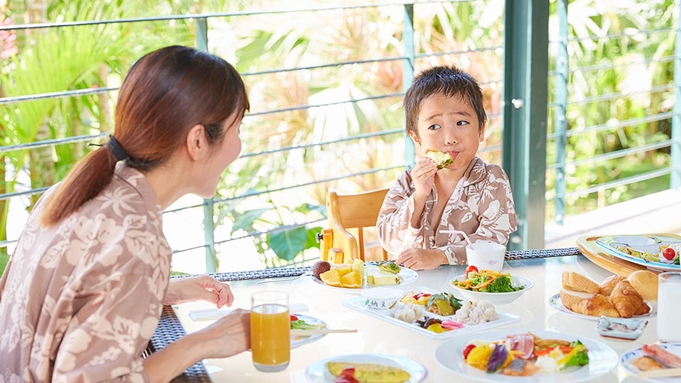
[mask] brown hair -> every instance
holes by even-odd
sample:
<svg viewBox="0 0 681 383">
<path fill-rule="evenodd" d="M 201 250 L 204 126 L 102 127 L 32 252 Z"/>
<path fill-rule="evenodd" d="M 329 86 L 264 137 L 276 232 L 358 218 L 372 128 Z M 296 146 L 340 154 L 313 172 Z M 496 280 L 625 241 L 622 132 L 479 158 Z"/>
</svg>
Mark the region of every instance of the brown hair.
<svg viewBox="0 0 681 383">
<path fill-rule="evenodd" d="M 129 71 L 120 89 L 115 112 L 115 139 L 127 154 L 126 165 L 144 172 L 154 168 L 165 162 L 186 140 L 187 133 L 194 125 L 201 124 L 211 145 L 220 143 L 224 136 L 223 123 L 236 111 L 241 118 L 250 107 L 244 83 L 236 70 L 222 58 L 192 48 L 180 46 L 169 46 L 149 53 L 137 61 Z M 90 153 L 76 165 L 47 201 L 44 215 L 41 220 L 43 225 L 52 226 L 76 211 L 85 203 L 98 195 L 111 182 L 117 161 L 110 145 L 105 145 Z"/>
<path fill-rule="evenodd" d="M 412 132 L 418 137 L 417 125 L 422 103 L 428 97 L 439 94 L 448 97 L 453 97 L 458 96 L 475 110 L 479 123 L 479 128 L 481 130 L 487 118 L 483 105 L 483 98 L 481 88 L 474 78 L 467 73 L 454 66 L 436 66 L 420 73 L 414 80 L 412 84 L 406 93 L 403 104 L 406 120 L 406 129 L 408 133 Z"/>
</svg>

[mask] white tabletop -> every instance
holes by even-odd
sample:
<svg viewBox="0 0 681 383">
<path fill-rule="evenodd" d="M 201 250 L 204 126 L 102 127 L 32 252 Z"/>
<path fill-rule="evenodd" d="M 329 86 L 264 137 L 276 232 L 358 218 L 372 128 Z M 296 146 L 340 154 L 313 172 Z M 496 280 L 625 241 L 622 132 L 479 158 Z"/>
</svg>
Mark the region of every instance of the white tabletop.
<svg viewBox="0 0 681 383">
<path fill-rule="evenodd" d="M 471 381 L 453 373 L 436 362 L 433 355 L 436 348 L 447 340 L 432 338 L 343 306 L 342 302 L 357 295 L 360 291 L 329 287 L 315 282 L 309 276 L 305 275 L 293 280 L 285 278 L 275 281 L 247 281 L 229 282 L 236 299 L 232 307 L 249 309 L 251 292 L 267 288 L 283 290 L 289 293 L 291 305 L 304 303 L 310 310 L 301 313 L 324 320 L 330 328 L 344 328 L 357 329 L 358 333 L 329 334 L 316 341 L 292 350 L 290 364 L 285 371 L 278 373 L 260 373 L 253 367 L 250 351 L 230 358 L 203 360 L 213 382 L 256 382 L 299 383 L 306 382 L 305 370 L 313 362 L 334 356 L 365 353 L 402 356 L 420 362 L 428 369 L 427 382 Z M 600 337 L 595 329 L 596 322 L 561 313 L 549 306 L 549 298 L 559 292 L 561 285 L 561 272 L 566 271 L 578 271 L 599 283 L 612 274 L 580 256 L 563 257 L 506 262 L 504 271 L 530 278 L 535 286 L 510 305 L 496 306 L 499 310 L 520 316 L 520 321 L 497 329 L 517 329 L 519 333 L 534 330 L 553 330 L 599 341 L 613 348 L 620 356 L 626 351 L 643 345 L 656 342 L 656 318 L 651 318 L 643 335 L 637 341 L 620 341 Z M 440 291 L 451 291 L 448 287 L 448 281 L 464 272 L 464 266 L 444 266 L 436 270 L 419 272 L 419 279 L 412 285 L 402 286 L 408 291 L 415 287 L 421 286 Z M 188 334 L 209 325 L 210 321 L 193 321 L 189 316 L 190 312 L 212 308 L 208 303 L 198 302 L 174 307 L 176 313 Z M 621 382 L 632 383 L 641 381 L 618 365 L 613 371 L 595 380 L 599 382 Z"/>
</svg>

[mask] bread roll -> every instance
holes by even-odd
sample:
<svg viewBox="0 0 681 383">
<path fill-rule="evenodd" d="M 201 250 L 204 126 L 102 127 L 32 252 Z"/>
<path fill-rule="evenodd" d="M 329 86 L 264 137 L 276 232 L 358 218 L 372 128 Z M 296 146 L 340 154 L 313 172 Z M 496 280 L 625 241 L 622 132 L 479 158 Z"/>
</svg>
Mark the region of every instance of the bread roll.
<svg viewBox="0 0 681 383">
<path fill-rule="evenodd" d="M 601 294 L 597 294 L 588 299 L 584 299 L 574 305 L 573 311 L 582 314 L 592 316 L 596 316 L 619 317 L 620 315 L 618 311 L 608 299 L 607 297 Z"/>
<path fill-rule="evenodd" d="M 631 318 L 637 311 L 642 304 L 644 304 L 643 299 L 640 294 L 636 291 L 628 281 L 625 280 L 618 283 L 610 296 L 610 300 L 622 318 Z"/>
<path fill-rule="evenodd" d="M 562 284 L 564 289 L 572 291 L 589 293 L 592 294 L 597 294 L 599 291 L 599 285 L 594 282 L 588 278 L 578 273 L 574 272 L 563 272 L 562 277 Z"/>
<path fill-rule="evenodd" d="M 591 298 L 594 294 L 573 291 L 565 289 L 561 289 L 560 294 L 561 303 L 567 308 L 574 311 L 573 306 L 577 304 L 581 301 Z"/>
<path fill-rule="evenodd" d="M 631 273 L 627 279 L 636 291 L 647 301 L 657 301 L 658 281 L 658 275 L 648 270 L 640 270 Z"/>
<path fill-rule="evenodd" d="M 599 293 L 605 296 L 611 296 L 612 291 L 619 282 L 626 279 L 625 277 L 617 275 L 612 275 L 604 280 L 599 286 Z"/>
</svg>

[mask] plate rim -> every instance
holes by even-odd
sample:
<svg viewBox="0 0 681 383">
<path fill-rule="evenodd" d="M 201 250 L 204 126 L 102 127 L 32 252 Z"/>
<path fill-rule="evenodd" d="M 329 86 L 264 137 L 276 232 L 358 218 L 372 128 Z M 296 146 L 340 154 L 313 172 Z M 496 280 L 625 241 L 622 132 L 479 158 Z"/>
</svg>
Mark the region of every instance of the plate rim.
<svg viewBox="0 0 681 383">
<path fill-rule="evenodd" d="M 450 355 L 459 353 L 443 351 L 448 348 L 458 347 L 456 345 L 449 346 L 458 342 L 463 344 L 473 339 L 477 339 L 494 340 L 489 338 L 497 338 L 511 334 L 523 332 L 522 329 L 514 328 L 510 329 L 497 329 L 471 334 L 467 334 L 461 337 L 449 339 L 437 347 L 433 353 L 433 357 L 439 365 L 457 376 L 464 376 L 473 380 L 487 382 L 506 382 L 510 381 L 517 382 L 521 380 L 515 380 L 517 377 L 496 374 L 487 374 L 486 372 L 480 371 L 485 377 L 494 376 L 498 376 L 502 379 L 487 379 L 469 374 L 465 371 L 457 371 L 444 364 L 438 357 L 439 353 L 446 353 Z M 609 354 L 604 356 L 613 359 L 609 361 L 612 365 L 595 374 L 575 379 L 571 377 L 565 382 L 577 382 L 594 379 L 613 371 L 619 363 L 620 359 L 616 351 L 606 344 L 587 336 L 579 336 L 559 331 L 544 329 L 529 329 L 524 332 L 531 332 L 540 336 L 545 337 L 549 336 L 555 339 L 577 339 L 584 343 L 586 347 L 592 350 L 593 346 L 587 346 L 586 343 L 598 345 L 600 351 Z M 553 381 L 557 381 L 557 374 L 543 374 L 538 376 L 540 379 L 549 376 L 554 377 Z M 536 376 L 524 377 L 525 378 L 536 378 L 532 381 L 539 382 Z M 579 369 L 575 370 L 570 374 L 575 373 L 586 367 L 584 366 Z"/>
<path fill-rule="evenodd" d="M 584 319 L 597 322 L 601 316 L 591 316 L 583 314 L 577 313 L 569 309 L 564 305 L 560 299 L 560 293 L 556 293 L 550 297 L 548 302 L 550 307 L 554 309 L 567 315 L 570 315 Z M 656 317 L 657 313 L 654 309 L 653 305 L 648 301 L 644 300 L 644 303 L 648 304 L 651 310 L 646 314 L 633 316 L 632 319 L 647 319 Z M 618 317 L 608 317 L 606 318 L 618 319 Z M 625 319 L 630 319 L 628 318 L 622 318 Z"/>
<path fill-rule="evenodd" d="M 611 236 L 602 236 L 595 239 L 596 245 L 608 254 L 623 260 L 634 263 L 638 265 L 653 269 L 664 271 L 680 271 L 681 266 L 659 262 L 654 262 L 646 261 L 640 258 L 629 255 L 611 247 L 604 243 L 604 238 L 609 238 L 624 237 L 622 235 Z M 641 234 L 637 236 L 644 236 L 647 234 Z M 633 237 L 637 235 L 629 235 Z"/>
<path fill-rule="evenodd" d="M 368 358 L 383 359 L 387 359 L 399 364 L 412 376 L 414 373 L 412 368 L 405 369 L 404 364 L 408 364 L 419 369 L 420 377 L 416 380 L 411 379 L 405 383 L 423 383 L 428 376 L 428 369 L 421 363 L 408 357 L 388 354 L 368 353 L 358 353 L 356 354 L 345 354 L 333 356 L 318 360 L 310 364 L 305 370 L 305 377 L 308 382 L 317 382 L 314 380 L 317 376 L 311 376 L 311 369 L 318 366 L 323 369 L 325 364 L 328 362 L 336 360 L 340 358 L 349 357 L 358 357 L 364 359 Z M 324 383 L 333 383 L 330 381 L 324 381 Z M 371 361 L 366 362 L 371 364 Z M 323 375 L 321 378 L 325 379 Z"/>
</svg>

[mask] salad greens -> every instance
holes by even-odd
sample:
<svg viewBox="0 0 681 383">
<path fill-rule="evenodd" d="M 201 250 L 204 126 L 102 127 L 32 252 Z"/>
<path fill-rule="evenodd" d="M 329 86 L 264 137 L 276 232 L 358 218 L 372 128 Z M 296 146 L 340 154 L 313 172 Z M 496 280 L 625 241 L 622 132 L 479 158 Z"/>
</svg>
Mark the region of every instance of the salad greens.
<svg viewBox="0 0 681 383">
<path fill-rule="evenodd" d="M 314 329 L 319 328 L 319 325 L 313 324 L 308 323 L 301 319 L 291 321 L 291 329 L 300 329 L 298 330 Z"/>
<path fill-rule="evenodd" d="M 512 286 L 510 275 L 488 270 L 483 270 L 479 272 L 470 272 L 467 279 L 462 281 L 454 280 L 452 283 L 453 285 L 467 290 L 483 292 L 512 292 L 524 289 L 524 286 L 520 286 L 516 287 Z"/>
</svg>

